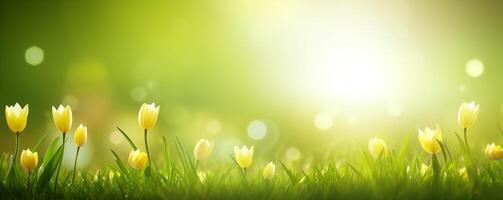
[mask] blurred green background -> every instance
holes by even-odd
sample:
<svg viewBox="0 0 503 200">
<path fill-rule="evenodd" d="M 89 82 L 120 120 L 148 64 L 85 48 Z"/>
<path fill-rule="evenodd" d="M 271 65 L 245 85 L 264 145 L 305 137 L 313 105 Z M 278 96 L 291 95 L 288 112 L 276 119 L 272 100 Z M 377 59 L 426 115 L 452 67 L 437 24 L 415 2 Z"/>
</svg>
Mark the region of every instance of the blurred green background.
<svg viewBox="0 0 503 200">
<path fill-rule="evenodd" d="M 457 108 L 464 101 L 475 101 L 481 105 L 479 120 L 469 136 L 481 153 L 484 143 L 502 141 L 496 125 L 502 121 L 503 47 L 503 1 L 465 1 L 461 2 L 417 1 L 254 1 L 229 0 L 200 1 L 2 1 L 0 5 L 0 105 L 30 104 L 28 128 L 21 135 L 21 148 L 31 148 L 42 135 L 49 134 L 50 141 L 58 135 L 51 116 L 51 106 L 70 105 L 74 111 L 74 129 L 82 122 L 89 128 L 88 144 L 82 150 L 80 167 L 96 168 L 114 164 L 109 149 L 113 148 L 126 157 L 130 149 L 126 142 L 114 129 L 119 126 L 126 130 L 143 149 L 143 135 L 137 123 L 137 112 L 143 102 L 154 102 L 162 106 L 158 124 L 149 134 L 153 154 L 161 157 L 163 135 L 172 143 L 177 135 L 190 150 L 200 137 L 212 139 L 216 144 L 212 164 L 227 158 L 234 144 L 255 145 L 258 163 L 278 158 L 294 165 L 303 165 L 317 159 L 337 158 L 342 161 L 349 155 L 365 150 L 369 138 L 375 136 L 383 137 L 391 148 L 398 149 L 404 138 L 411 139 L 410 147 L 419 152 L 416 129 L 441 125 L 448 142 L 456 146 L 453 131 L 461 131 L 457 124 Z M 13 152 L 15 138 L 3 121 L 0 125 L 0 152 Z M 67 166 L 71 166 L 75 147 L 69 141 L 66 156 Z"/>
</svg>

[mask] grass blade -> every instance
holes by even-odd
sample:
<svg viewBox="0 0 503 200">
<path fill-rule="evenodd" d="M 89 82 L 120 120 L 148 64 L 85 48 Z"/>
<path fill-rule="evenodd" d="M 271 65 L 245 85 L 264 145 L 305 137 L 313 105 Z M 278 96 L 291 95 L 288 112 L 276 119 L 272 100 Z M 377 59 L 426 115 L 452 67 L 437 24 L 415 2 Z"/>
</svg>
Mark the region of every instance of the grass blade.
<svg viewBox="0 0 503 200">
<path fill-rule="evenodd" d="M 127 140 L 130 145 L 134 150 L 138 149 L 137 147 L 134 143 L 129 137 L 121 128 L 117 127 L 116 127 L 119 131 Z"/>
<path fill-rule="evenodd" d="M 297 178 L 291 170 L 287 168 L 285 164 L 281 161 L 279 161 L 281 165 L 284 169 L 291 181 L 294 186 L 298 181 Z"/>
<path fill-rule="evenodd" d="M 111 151 L 115 158 L 115 160 L 123 174 L 127 175 L 128 172 L 127 169 L 122 161 L 116 153 L 116 152 L 111 149 L 109 150 Z"/>
<path fill-rule="evenodd" d="M 63 156 L 62 146 L 60 146 L 52 156 L 48 157 L 48 161 L 44 162 L 44 166 L 39 169 L 42 170 L 38 179 L 37 186 L 37 191 L 41 191 L 45 189 L 49 184 L 50 180 L 56 171 L 57 168 L 59 163 Z"/>
<path fill-rule="evenodd" d="M 44 142 L 48 135 L 47 134 L 45 135 L 37 142 L 35 146 L 34 146 L 32 151 L 34 152 L 38 152 L 37 151 L 40 145 Z"/>
</svg>

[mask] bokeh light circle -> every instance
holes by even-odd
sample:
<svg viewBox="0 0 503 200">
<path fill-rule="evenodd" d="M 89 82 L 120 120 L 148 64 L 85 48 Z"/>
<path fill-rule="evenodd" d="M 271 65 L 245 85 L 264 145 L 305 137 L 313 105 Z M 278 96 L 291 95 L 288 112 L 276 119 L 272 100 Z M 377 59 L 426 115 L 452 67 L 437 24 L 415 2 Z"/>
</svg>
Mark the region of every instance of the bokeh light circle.
<svg viewBox="0 0 503 200">
<path fill-rule="evenodd" d="M 482 62 L 480 60 L 476 59 L 471 59 L 473 60 L 468 61 L 466 65 L 466 71 L 468 75 L 475 78 L 480 76 L 482 75 L 484 70 L 484 66 Z"/>
<path fill-rule="evenodd" d="M 324 131 L 328 130 L 331 128 L 332 128 L 334 120 L 332 115 L 328 113 L 318 113 L 314 118 L 314 124 L 317 129 Z"/>
<path fill-rule="evenodd" d="M 114 131 L 110 134 L 109 138 L 110 142 L 115 145 L 118 145 L 122 143 L 124 139 L 122 135 L 118 131 Z"/>
<path fill-rule="evenodd" d="M 44 52 L 40 47 L 36 46 L 32 46 L 25 50 L 25 61 L 29 64 L 33 66 L 36 66 L 42 63 L 44 59 Z"/>
<path fill-rule="evenodd" d="M 214 119 L 209 121 L 208 121 L 206 125 L 206 131 L 212 134 L 216 134 L 220 133 L 222 129 L 222 125 L 220 121 Z"/>
<path fill-rule="evenodd" d="M 252 121 L 248 126 L 247 130 L 248 136 L 252 139 L 256 140 L 260 140 L 264 138 L 267 134 L 267 125 L 263 122 L 259 120 L 254 120 L 256 121 Z"/>
<path fill-rule="evenodd" d="M 286 152 L 286 156 L 287 160 L 291 161 L 295 161 L 300 160 L 301 156 L 301 153 L 299 149 L 295 147 L 289 147 Z"/>
</svg>

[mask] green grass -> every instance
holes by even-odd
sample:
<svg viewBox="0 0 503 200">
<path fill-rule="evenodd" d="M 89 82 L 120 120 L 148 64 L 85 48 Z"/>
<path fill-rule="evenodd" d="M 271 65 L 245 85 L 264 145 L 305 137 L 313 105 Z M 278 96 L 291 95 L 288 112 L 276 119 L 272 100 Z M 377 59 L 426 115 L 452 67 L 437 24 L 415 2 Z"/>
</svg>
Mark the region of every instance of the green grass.
<svg viewBox="0 0 503 200">
<path fill-rule="evenodd" d="M 406 140 L 398 151 L 391 151 L 389 155 L 382 155 L 374 160 L 365 149 L 357 151 L 348 161 L 332 160 L 312 163 L 308 169 L 288 167 L 280 160 L 276 160 L 276 176 L 271 180 L 262 179 L 262 166 L 257 166 L 245 173 L 235 164 L 231 155 L 228 160 L 210 168 L 196 169 L 194 160 L 190 152 L 178 138 L 164 139 L 164 157 L 167 162 L 155 162 L 156 167 L 143 170 L 134 170 L 127 165 L 127 161 L 119 159 L 126 155 L 117 155 L 112 149 L 110 155 L 117 160 L 107 168 L 97 171 L 78 171 L 76 182 L 72 183 L 72 171 L 63 168 L 57 189 L 54 188 L 54 179 L 57 160 L 61 158 L 59 141 L 56 137 L 50 144 L 39 164 L 39 168 L 35 172 L 29 188 L 27 188 L 27 174 L 20 169 L 14 172 L 17 178 L 14 182 L 1 181 L 0 186 L 0 199 L 53 199 L 57 198 L 70 199 L 148 199 L 152 198 L 177 199 L 192 199 L 196 198 L 207 199 L 500 199 L 503 194 L 503 164 L 499 161 L 490 161 L 480 156 L 471 162 L 463 162 L 463 152 L 452 152 L 459 143 L 443 145 L 443 152 L 438 154 L 438 163 L 432 159 L 431 155 L 425 153 L 411 157 L 406 155 L 410 141 Z M 6 181 L 9 166 L 8 155 L 0 157 L 1 166 L 0 178 Z M 460 175 L 458 170 L 463 167 L 468 167 L 469 179 Z M 425 163 L 431 167 L 424 173 L 420 172 L 422 163 Z M 201 179 L 200 171 L 204 171 L 205 177 Z M 34 148 L 45 142 L 45 137 Z M 177 151 L 169 151 L 173 145 Z M 129 138 L 131 147 L 136 146 Z"/>
</svg>

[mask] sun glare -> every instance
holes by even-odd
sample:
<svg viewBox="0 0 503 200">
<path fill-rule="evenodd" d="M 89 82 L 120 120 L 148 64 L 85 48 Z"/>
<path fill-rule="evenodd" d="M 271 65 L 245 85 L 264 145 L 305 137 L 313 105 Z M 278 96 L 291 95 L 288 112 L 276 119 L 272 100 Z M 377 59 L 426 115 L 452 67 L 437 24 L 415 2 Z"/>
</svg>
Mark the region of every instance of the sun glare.
<svg viewBox="0 0 503 200">
<path fill-rule="evenodd" d="M 363 50 L 356 49 L 352 47 L 342 47 L 334 52 L 332 57 L 328 57 L 320 61 L 313 68 L 312 81 L 310 85 L 311 88 L 324 96 L 343 98 L 351 100 L 363 100 L 372 97 L 377 97 L 385 92 L 387 88 L 387 83 L 389 79 L 385 71 L 386 68 L 385 63 L 379 56 Z"/>
</svg>

